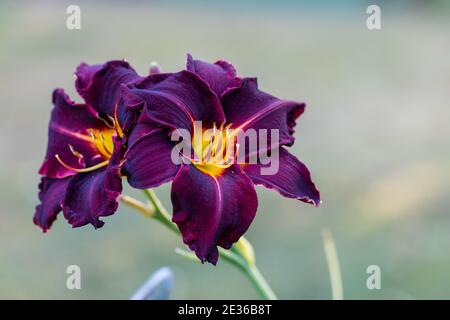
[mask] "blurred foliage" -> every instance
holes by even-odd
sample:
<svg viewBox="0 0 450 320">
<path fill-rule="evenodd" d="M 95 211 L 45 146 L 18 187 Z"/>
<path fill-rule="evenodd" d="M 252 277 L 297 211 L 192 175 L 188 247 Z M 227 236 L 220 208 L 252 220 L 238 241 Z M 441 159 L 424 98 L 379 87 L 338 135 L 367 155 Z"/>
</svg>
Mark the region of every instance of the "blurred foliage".
<svg viewBox="0 0 450 320">
<path fill-rule="evenodd" d="M 47 125 L 51 108 L 51 91 L 61 86 L 77 101 L 72 73 L 79 62 L 98 63 L 111 59 L 126 58 L 141 74 L 146 74 L 151 61 L 158 61 L 164 70 L 173 71 L 183 67 L 186 51 L 203 60 L 228 59 L 235 64 L 241 75 L 258 76 L 261 89 L 278 96 L 307 102 L 308 106 L 296 129 L 297 142 L 291 151 L 309 166 L 325 202 L 317 209 L 258 187 L 260 201 L 258 215 L 247 235 L 255 247 L 258 265 L 280 297 L 290 299 L 327 299 L 331 297 L 329 279 L 321 239 L 321 228 L 328 227 L 333 233 L 341 264 L 345 297 L 367 299 L 390 298 L 450 298 L 447 280 L 450 268 L 450 164 L 449 87 L 450 81 L 448 1 L 404 1 L 395 5 L 382 2 L 382 31 L 367 31 L 364 2 L 349 1 L 339 11 L 330 1 L 276 2 L 192 2 L 136 2 L 126 5 L 122 2 L 79 2 L 82 10 L 82 30 L 69 32 L 65 27 L 67 1 L 9 2 L 0 3 L 0 109 L 0 298 L 128 298 L 154 269 L 167 264 L 174 272 L 174 298 L 257 298 L 256 293 L 235 270 L 220 261 L 218 267 L 194 264 L 173 253 L 182 243 L 160 225 L 124 208 L 108 219 L 101 231 L 91 228 L 71 229 L 61 215 L 49 234 L 43 235 L 32 223 L 39 177 L 36 172 L 45 153 Z M 78 264 L 82 270 L 82 290 L 68 291 L 65 286 L 66 266 Z M 382 290 L 369 291 L 366 287 L 366 267 L 372 264 L 380 265 L 382 273 Z M 168 209 L 170 184 L 157 190 Z M 136 191 L 125 189 L 132 195 L 141 196 Z"/>
</svg>

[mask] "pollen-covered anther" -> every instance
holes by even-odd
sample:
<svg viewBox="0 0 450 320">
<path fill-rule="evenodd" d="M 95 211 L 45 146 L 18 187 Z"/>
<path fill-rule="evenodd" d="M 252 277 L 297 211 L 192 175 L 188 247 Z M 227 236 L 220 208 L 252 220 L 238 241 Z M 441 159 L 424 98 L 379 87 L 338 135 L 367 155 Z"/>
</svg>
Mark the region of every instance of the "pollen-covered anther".
<svg viewBox="0 0 450 320">
<path fill-rule="evenodd" d="M 85 157 L 82 154 L 75 150 L 73 146 L 69 144 L 69 148 L 71 152 L 74 156 L 78 158 L 79 162 L 80 161 Z"/>
</svg>

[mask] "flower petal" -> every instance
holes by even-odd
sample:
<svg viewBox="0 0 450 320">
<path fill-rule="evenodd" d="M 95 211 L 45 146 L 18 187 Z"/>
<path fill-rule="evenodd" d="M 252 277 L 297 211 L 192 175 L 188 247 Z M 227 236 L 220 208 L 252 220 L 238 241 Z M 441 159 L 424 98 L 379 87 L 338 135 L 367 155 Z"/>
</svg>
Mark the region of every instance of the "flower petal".
<svg viewBox="0 0 450 320">
<path fill-rule="evenodd" d="M 228 123 L 232 123 L 234 129 L 239 127 L 245 130 L 249 128 L 257 129 L 279 129 L 279 145 L 286 145 L 291 146 L 294 142 L 294 127 L 296 123 L 296 119 L 304 112 L 305 104 L 279 99 L 258 89 L 257 80 L 253 78 L 244 78 L 241 87 L 227 91 L 222 98 L 222 103 L 226 118 Z"/>
<path fill-rule="evenodd" d="M 49 230 L 53 223 L 56 219 L 57 214 L 62 210 L 61 204 L 64 198 L 68 182 L 71 178 L 59 179 L 54 179 L 43 177 L 39 186 L 40 191 L 38 196 L 41 203 L 36 207 L 35 216 L 34 214 L 33 222 L 38 226 L 45 232 Z"/>
<path fill-rule="evenodd" d="M 104 222 L 98 219 L 103 216 L 108 216 L 114 214 L 118 207 L 118 198 L 122 190 L 122 184 L 119 175 L 113 173 L 109 170 L 104 168 L 88 173 L 82 174 L 78 174 L 70 179 L 67 189 L 66 196 L 63 202 L 63 207 L 64 215 L 70 224 L 74 227 L 80 227 L 90 223 L 96 228 L 102 227 Z"/>
<path fill-rule="evenodd" d="M 62 204 L 64 216 L 73 227 L 80 227 L 90 223 L 96 228 L 102 227 L 104 223 L 99 218 L 103 216 L 108 216 L 114 214 L 118 207 L 118 199 L 122 191 L 122 183 L 120 174 L 119 165 L 124 153 L 120 139 L 114 140 L 114 152 L 111 158 L 108 166 L 88 173 L 78 174 L 71 178 L 67 186 L 66 195 Z"/>
<path fill-rule="evenodd" d="M 192 165 L 183 165 L 173 182 L 171 196 L 173 207 L 173 220 L 178 226 L 183 236 L 183 240 L 196 254 L 202 262 L 207 261 L 216 264 L 218 257 L 217 245 L 227 249 L 243 235 L 251 223 L 256 213 L 257 205 L 257 196 L 252 182 L 241 170 L 238 166 L 229 167 L 221 176 L 215 178 L 201 172 Z"/>
<path fill-rule="evenodd" d="M 97 117 L 97 112 L 92 108 L 85 104 L 76 104 L 66 95 L 62 89 L 56 89 L 53 93 L 53 101 L 54 107 L 52 112 L 49 126 L 47 151 L 44 162 L 39 171 L 40 174 L 52 178 L 62 178 L 73 175 L 73 171 L 66 168 L 54 157 L 57 155 L 68 165 L 75 168 L 82 168 L 97 164 L 104 160 L 98 156 L 98 152 L 90 136 L 89 130 L 94 129 L 103 130 L 108 128 L 105 122 Z"/>
<path fill-rule="evenodd" d="M 209 63 L 199 60 L 194 60 L 192 56 L 189 54 L 187 55 L 186 70 L 187 70 L 196 74 L 206 82 L 210 87 L 213 92 L 219 97 L 228 89 L 239 86 L 240 80 L 236 75 L 236 71 L 233 65 L 226 61 L 220 60 L 213 63 Z"/>
<path fill-rule="evenodd" d="M 90 65 L 83 63 L 79 65 L 75 73 L 77 77 L 76 84 L 76 88 L 79 94 L 83 97 L 87 104 L 91 105 L 103 117 L 107 119 L 115 116 L 115 107 L 118 102 L 120 93 L 120 88 L 121 84 L 128 84 L 141 78 L 129 64 L 124 61 L 116 60 L 107 62 L 102 65 Z M 118 115 L 123 114 L 119 111 Z"/>
<path fill-rule="evenodd" d="M 278 171 L 272 175 L 265 175 L 261 174 L 261 169 L 269 165 L 253 164 L 247 164 L 243 166 L 244 171 L 252 180 L 255 184 L 264 186 L 271 189 L 274 189 L 284 196 L 290 198 L 294 198 L 304 202 L 311 203 L 317 206 L 320 204 L 320 194 L 311 179 L 310 173 L 307 167 L 285 149 L 280 147 L 279 152 Z"/>
<path fill-rule="evenodd" d="M 174 164 L 171 158 L 171 153 L 175 145 L 170 139 L 167 130 L 160 128 L 155 128 L 149 125 L 143 124 L 138 124 L 131 133 L 129 141 L 129 148 L 125 155 L 125 161 L 122 166 L 122 174 L 128 177 L 128 182 L 132 187 L 140 189 L 154 188 L 164 183 L 172 180 L 176 175 L 179 169 L 180 165 Z"/>
<path fill-rule="evenodd" d="M 154 122 L 172 129 L 186 129 L 191 130 L 193 121 L 197 120 L 201 120 L 207 125 L 212 125 L 213 122 L 220 124 L 225 121 L 224 115 L 218 98 L 210 89 L 207 84 L 191 72 L 185 71 L 172 74 L 160 74 L 152 75 L 137 83 L 127 87 L 123 87 L 122 93 L 126 106 L 130 109 L 139 108 L 145 106 L 143 113 L 138 121 L 143 122 Z"/>
</svg>

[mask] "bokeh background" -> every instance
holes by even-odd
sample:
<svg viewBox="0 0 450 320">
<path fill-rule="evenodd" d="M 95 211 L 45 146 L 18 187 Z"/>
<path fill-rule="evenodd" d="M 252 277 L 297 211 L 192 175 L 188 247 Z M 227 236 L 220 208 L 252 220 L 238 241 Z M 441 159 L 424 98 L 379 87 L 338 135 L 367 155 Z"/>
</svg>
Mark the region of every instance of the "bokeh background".
<svg viewBox="0 0 450 320">
<path fill-rule="evenodd" d="M 64 87 L 74 100 L 80 101 L 74 90 L 73 72 L 80 62 L 99 63 L 112 59 L 125 58 L 142 74 L 147 74 L 151 61 L 157 61 L 166 72 L 183 68 L 186 52 L 209 62 L 221 58 L 233 61 L 240 75 L 257 76 L 262 89 L 280 97 L 308 102 L 307 110 L 296 128 L 296 145 L 290 150 L 308 165 L 325 201 L 319 209 L 284 197 L 258 187 L 260 203 L 257 217 L 247 233 L 257 252 L 257 263 L 279 296 L 285 299 L 330 299 L 330 284 L 321 235 L 322 228 L 329 228 L 333 233 L 341 264 L 345 299 L 413 299 L 450 298 L 450 107 L 450 7 L 448 1 L 369 1 L 382 7 L 382 28 L 379 32 L 366 29 L 367 1 L 160 1 L 118 1 L 90 2 L 76 1 L 1 1 L 0 9 L 0 298 L 17 299 L 127 299 L 151 273 L 161 266 L 171 266 L 175 275 L 173 298 L 185 299 L 198 298 L 259 298 L 242 275 L 222 260 L 216 267 L 194 263 L 174 254 L 174 248 L 183 246 L 180 240 L 156 222 L 147 219 L 123 207 L 98 231 L 90 227 L 72 230 L 61 215 L 47 235 L 42 234 L 31 222 L 37 199 L 38 169 L 45 153 L 52 89 Z M 82 271 L 82 290 L 66 290 L 66 266 L 78 264 Z M 71 4 L 80 5 L 82 14 L 81 30 L 67 30 L 66 25 L 66 7 Z M 370 291 L 366 286 L 366 267 L 379 264 L 382 272 L 382 289 Z M 169 198 L 170 184 L 156 190 L 167 208 L 171 209 Z M 128 193 L 141 197 L 138 192 L 127 189 Z"/>
</svg>

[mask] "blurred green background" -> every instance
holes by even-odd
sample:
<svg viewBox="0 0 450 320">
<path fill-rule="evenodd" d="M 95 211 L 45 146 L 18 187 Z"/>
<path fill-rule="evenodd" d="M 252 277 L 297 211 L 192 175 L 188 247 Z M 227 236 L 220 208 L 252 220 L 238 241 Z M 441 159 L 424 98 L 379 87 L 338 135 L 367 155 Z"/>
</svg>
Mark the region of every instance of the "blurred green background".
<svg viewBox="0 0 450 320">
<path fill-rule="evenodd" d="M 64 87 L 73 99 L 80 101 L 74 90 L 73 72 L 80 62 L 101 63 L 107 60 L 125 58 L 142 74 L 146 74 L 151 61 L 157 61 L 166 72 L 183 68 L 186 52 L 209 62 L 221 58 L 233 61 L 240 75 L 257 76 L 262 89 L 280 97 L 308 102 L 307 110 L 296 128 L 296 145 L 290 150 L 308 165 L 321 192 L 324 203 L 319 209 L 284 197 L 258 187 L 260 204 L 257 217 L 247 233 L 257 252 L 257 263 L 279 296 L 285 299 L 330 299 L 330 285 L 321 236 L 321 229 L 327 226 L 333 233 L 340 259 L 344 285 L 344 297 L 351 299 L 413 299 L 450 298 L 450 107 L 450 7 L 448 1 L 427 1 L 369 2 L 382 5 L 382 28 L 379 32 L 366 29 L 367 1 L 312 1 L 223 1 L 165 2 L 1 1 L 0 10 L 0 298 L 25 299 L 77 299 L 128 298 L 151 273 L 160 266 L 170 266 L 175 272 L 174 298 L 259 298 L 242 275 L 222 260 L 217 267 L 192 263 L 175 254 L 174 248 L 183 246 L 181 241 L 160 225 L 125 208 L 106 220 L 105 227 L 96 231 L 91 226 L 72 230 L 61 215 L 48 234 L 44 235 L 31 222 L 37 199 L 38 169 L 45 153 L 52 89 Z M 82 290 L 66 290 L 66 266 L 78 264 L 82 271 Z M 379 264 L 382 274 L 382 289 L 370 291 L 366 286 L 366 267 Z M 70 3 L 81 6 L 81 30 L 67 30 L 66 9 Z M 156 190 L 167 208 L 171 209 L 169 198 L 170 184 Z M 127 189 L 127 193 L 141 197 L 138 192 Z"/>
</svg>

